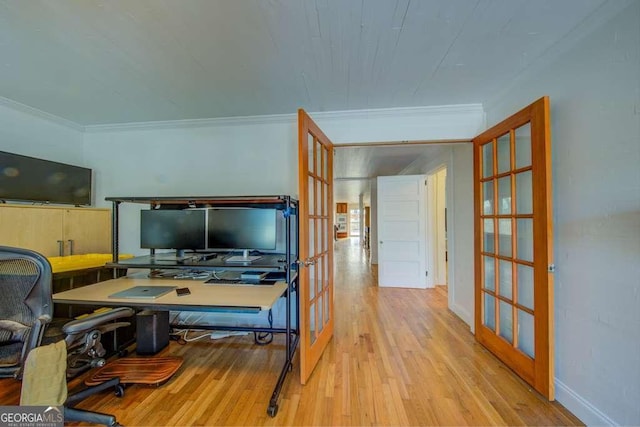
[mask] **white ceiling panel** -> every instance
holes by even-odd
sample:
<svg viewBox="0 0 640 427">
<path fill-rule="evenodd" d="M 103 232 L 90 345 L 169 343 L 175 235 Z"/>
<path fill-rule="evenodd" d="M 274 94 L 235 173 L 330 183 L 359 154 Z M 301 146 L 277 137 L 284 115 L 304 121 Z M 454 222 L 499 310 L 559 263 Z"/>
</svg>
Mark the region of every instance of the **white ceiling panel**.
<svg viewBox="0 0 640 427">
<path fill-rule="evenodd" d="M 512 80 L 606 1 L 598 0 L 170 0 L 0 0 L 0 96 L 84 125 L 292 113 L 301 107 L 313 112 L 474 103 L 483 103 L 506 81 Z"/>
<path fill-rule="evenodd" d="M 415 162 L 421 165 L 425 164 L 432 158 L 440 156 L 445 150 L 449 150 L 451 144 L 409 144 L 405 145 L 380 146 L 336 147 L 334 157 L 334 202 L 358 203 L 361 193 L 364 197 L 365 204 L 370 202 L 370 180 L 379 176 L 390 176 L 397 175 Z"/>
</svg>

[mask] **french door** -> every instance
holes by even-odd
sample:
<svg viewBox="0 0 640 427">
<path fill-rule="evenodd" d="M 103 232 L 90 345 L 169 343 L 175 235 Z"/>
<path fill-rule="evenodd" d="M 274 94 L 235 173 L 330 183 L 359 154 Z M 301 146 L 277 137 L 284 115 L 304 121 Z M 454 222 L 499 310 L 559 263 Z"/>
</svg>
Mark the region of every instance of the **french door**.
<svg viewBox="0 0 640 427">
<path fill-rule="evenodd" d="M 300 375 L 302 384 L 306 383 L 333 334 L 334 321 L 333 298 L 333 145 L 320 129 L 311 119 L 304 110 L 300 109 L 298 113 L 299 139 L 299 197 L 300 241 L 299 258 L 301 262 L 299 271 L 300 315 Z"/>
<path fill-rule="evenodd" d="M 550 400 L 554 400 L 553 285 L 553 235 L 551 189 L 551 162 L 549 116 L 549 98 L 544 97 L 478 136 L 474 139 L 475 263 L 475 332 L 477 340 L 492 352 L 539 392 Z"/>
</svg>

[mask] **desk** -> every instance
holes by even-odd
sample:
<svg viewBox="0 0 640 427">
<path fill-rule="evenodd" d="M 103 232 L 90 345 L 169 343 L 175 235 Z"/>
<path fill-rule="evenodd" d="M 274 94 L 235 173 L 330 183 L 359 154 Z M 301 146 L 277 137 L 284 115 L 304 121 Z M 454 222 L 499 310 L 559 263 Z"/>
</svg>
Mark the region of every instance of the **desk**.
<svg viewBox="0 0 640 427">
<path fill-rule="evenodd" d="M 252 311 L 269 310 L 277 300 L 287 292 L 288 286 L 282 281 L 269 285 L 249 285 L 235 284 L 231 285 L 207 284 L 198 280 L 155 279 L 149 278 L 124 277 L 53 294 L 54 303 L 89 305 L 124 306 L 163 310 L 210 311 Z M 180 325 L 180 328 L 223 330 L 238 330 L 258 332 L 283 333 L 286 335 L 286 357 L 279 377 L 272 395 L 267 412 L 273 417 L 277 412 L 277 400 L 288 371 L 292 369 L 293 357 L 300 337 L 291 327 L 288 315 L 286 328 L 226 326 L 194 325 Z M 134 286 L 167 286 L 188 287 L 192 294 L 178 297 L 174 291 L 154 299 L 136 299 L 108 298 L 112 294 Z"/>
<path fill-rule="evenodd" d="M 158 310 L 213 311 L 224 309 L 252 310 L 257 311 L 270 309 L 279 297 L 283 295 L 287 288 L 287 284 L 283 281 L 270 285 L 249 285 L 235 284 L 231 285 L 207 284 L 199 280 L 184 280 L 123 277 L 54 294 L 53 299 L 55 303 L 116 306 L 124 306 L 138 307 Z M 192 294 L 178 297 L 174 291 L 154 299 L 138 298 L 108 298 L 115 293 L 135 286 L 165 286 L 188 287 Z"/>
</svg>

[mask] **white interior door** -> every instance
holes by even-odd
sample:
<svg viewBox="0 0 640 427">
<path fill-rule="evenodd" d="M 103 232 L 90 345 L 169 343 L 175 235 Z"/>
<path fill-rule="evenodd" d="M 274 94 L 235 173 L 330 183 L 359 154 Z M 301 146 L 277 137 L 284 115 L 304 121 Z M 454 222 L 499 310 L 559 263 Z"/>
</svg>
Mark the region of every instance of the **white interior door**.
<svg viewBox="0 0 640 427">
<path fill-rule="evenodd" d="M 378 197 L 378 260 L 379 264 L 378 283 L 381 287 L 427 288 L 427 278 L 426 259 L 427 255 L 426 240 L 426 205 L 425 201 L 426 175 L 402 175 L 404 176 L 377 177 Z"/>
</svg>

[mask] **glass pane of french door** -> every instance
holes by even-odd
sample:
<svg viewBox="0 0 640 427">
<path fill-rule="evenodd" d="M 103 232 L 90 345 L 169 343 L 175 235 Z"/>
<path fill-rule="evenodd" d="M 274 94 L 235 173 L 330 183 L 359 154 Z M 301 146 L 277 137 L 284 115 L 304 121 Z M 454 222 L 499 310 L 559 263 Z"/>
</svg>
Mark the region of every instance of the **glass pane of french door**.
<svg viewBox="0 0 640 427">
<path fill-rule="evenodd" d="M 533 263 L 531 219 L 532 215 L 532 190 L 531 165 L 522 166 L 531 156 L 530 136 L 523 135 L 523 130 L 517 132 L 510 132 L 489 141 L 479 150 L 483 158 L 480 162 L 481 187 L 483 192 L 480 208 L 483 240 L 482 253 L 484 261 L 482 267 L 482 305 L 484 309 L 483 324 L 511 344 L 515 344 L 519 348 L 529 349 L 533 345 L 518 346 L 518 336 L 514 332 L 514 327 L 517 331 L 525 318 L 527 331 L 533 328 L 533 322 L 519 312 L 531 316 L 532 306 L 531 279 L 523 273 L 523 290 L 519 292 L 519 271 Z M 522 160 L 518 163 L 515 158 L 516 148 L 516 133 L 519 137 L 517 149 Z M 522 128 L 531 130 L 530 125 Z M 526 333 L 527 338 L 533 333 Z M 499 189 L 493 192 L 495 186 Z"/>
</svg>

